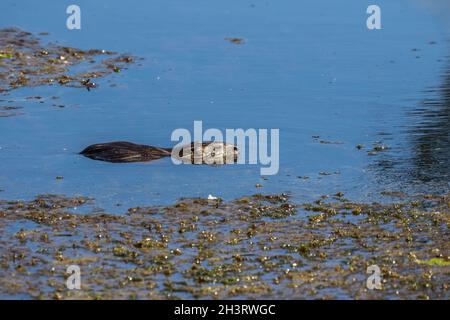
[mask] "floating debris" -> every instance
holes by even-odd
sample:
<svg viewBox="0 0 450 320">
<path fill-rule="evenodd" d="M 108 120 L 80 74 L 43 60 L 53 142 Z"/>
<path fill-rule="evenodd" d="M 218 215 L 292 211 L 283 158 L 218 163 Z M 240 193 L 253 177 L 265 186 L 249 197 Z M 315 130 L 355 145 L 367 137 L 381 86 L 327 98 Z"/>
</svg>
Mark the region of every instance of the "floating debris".
<svg viewBox="0 0 450 320">
<path fill-rule="evenodd" d="M 97 88 L 97 84 L 93 82 L 90 81 L 90 79 L 86 79 L 88 80 L 83 80 L 82 79 L 81 84 L 86 87 L 88 91 L 93 88 Z"/>
<path fill-rule="evenodd" d="M 244 39 L 240 38 L 232 37 L 226 37 L 225 40 L 231 43 L 236 44 L 244 44 Z"/>
<path fill-rule="evenodd" d="M 322 139 L 321 140 L 319 135 L 316 135 L 312 136 L 312 137 L 315 142 L 317 142 L 323 144 L 343 144 L 343 142 L 339 141 L 331 141 Z"/>
<path fill-rule="evenodd" d="M 368 155 L 377 155 L 379 153 L 387 150 L 390 149 L 389 147 L 383 144 L 379 143 L 375 143 L 372 149 L 367 152 Z"/>
</svg>

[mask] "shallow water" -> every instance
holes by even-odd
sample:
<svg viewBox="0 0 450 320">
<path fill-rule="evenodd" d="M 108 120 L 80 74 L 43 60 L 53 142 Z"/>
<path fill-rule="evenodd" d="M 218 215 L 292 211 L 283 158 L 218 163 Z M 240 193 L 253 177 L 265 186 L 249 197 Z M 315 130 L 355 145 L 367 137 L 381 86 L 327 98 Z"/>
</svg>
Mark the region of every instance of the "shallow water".
<svg viewBox="0 0 450 320">
<path fill-rule="evenodd" d="M 117 1 L 78 1 L 82 11 L 82 31 L 70 31 L 65 28 L 65 5 L 47 1 L 3 1 L 0 14 L 1 28 L 15 26 L 34 33 L 50 32 L 42 39 L 84 49 L 97 48 L 130 53 L 145 59 L 124 72 L 99 80 L 99 88 L 91 91 L 55 86 L 19 89 L 0 99 L 13 100 L 11 104 L 23 107 L 23 115 L 0 118 L 0 198 L 5 199 L 32 199 L 36 194 L 53 193 L 94 197 L 97 206 L 119 213 L 131 206 L 171 203 L 180 197 L 213 195 L 229 199 L 258 192 L 289 192 L 298 200 L 312 199 L 322 194 L 344 192 L 348 198 L 361 201 L 378 199 L 380 191 L 399 190 L 412 194 L 449 192 L 449 173 L 450 61 L 448 53 L 449 29 L 441 15 L 449 9 L 441 2 L 381 1 L 383 31 L 369 31 L 366 27 L 366 4 L 356 0 L 343 3 L 334 1 L 267 1 L 259 3 L 240 1 L 186 3 L 182 1 L 128 1 L 126 7 Z M 280 172 L 266 180 L 261 179 L 259 165 L 235 165 L 218 167 L 173 165 L 170 159 L 138 164 L 113 164 L 93 161 L 76 154 L 88 145 L 104 141 L 124 140 L 161 146 L 171 146 L 170 135 L 177 128 L 193 129 L 193 120 L 202 120 L 204 128 L 280 128 Z M 376 155 L 366 154 L 378 141 L 390 148 Z M 246 42 L 240 46 L 225 41 L 224 37 L 242 37 Z M 45 103 L 27 101 L 26 96 L 43 96 Z M 53 107 L 50 96 L 58 96 L 63 108 Z M 339 144 L 323 144 L 313 139 L 317 134 L 322 140 L 343 142 Z M 366 146 L 361 150 L 355 148 L 359 144 Z"/>
</svg>

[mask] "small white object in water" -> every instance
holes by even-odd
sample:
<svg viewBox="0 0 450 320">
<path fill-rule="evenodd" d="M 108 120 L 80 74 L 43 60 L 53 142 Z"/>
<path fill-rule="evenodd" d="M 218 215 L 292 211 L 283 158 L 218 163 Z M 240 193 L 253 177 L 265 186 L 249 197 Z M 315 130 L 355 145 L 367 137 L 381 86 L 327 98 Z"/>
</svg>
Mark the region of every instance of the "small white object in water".
<svg viewBox="0 0 450 320">
<path fill-rule="evenodd" d="M 218 198 L 214 196 L 213 196 L 210 194 L 209 193 L 208 200 L 217 200 Z"/>
</svg>

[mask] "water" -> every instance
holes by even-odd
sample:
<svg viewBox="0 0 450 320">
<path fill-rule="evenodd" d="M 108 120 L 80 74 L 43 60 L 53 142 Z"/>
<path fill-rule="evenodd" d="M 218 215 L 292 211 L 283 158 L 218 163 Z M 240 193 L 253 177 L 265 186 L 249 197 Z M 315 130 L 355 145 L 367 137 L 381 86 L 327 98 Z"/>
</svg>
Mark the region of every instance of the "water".
<svg viewBox="0 0 450 320">
<path fill-rule="evenodd" d="M 377 1 L 382 10 L 382 31 L 369 31 L 365 26 L 367 3 L 355 0 L 343 2 L 331 1 L 195 1 L 128 1 L 126 6 L 117 0 L 77 1 L 82 11 L 82 30 L 69 31 L 65 26 L 67 2 L 2 0 L 0 27 L 17 26 L 32 33 L 51 32 L 46 40 L 84 49 L 97 48 L 130 53 L 145 59 L 130 69 L 99 81 L 100 87 L 91 91 L 54 86 L 15 90 L 7 97 L 23 108 L 24 115 L 0 119 L 0 197 L 4 199 L 29 199 L 38 194 L 52 193 L 95 197 L 97 206 L 119 213 L 131 206 L 171 203 L 180 197 L 214 195 L 229 199 L 258 192 L 268 193 L 289 192 L 299 201 L 341 191 L 354 200 L 374 200 L 385 190 L 399 190 L 412 194 L 422 192 L 449 192 L 450 61 L 448 53 L 449 29 L 444 17 L 449 8 L 443 1 Z M 170 139 L 172 131 L 178 128 L 193 130 L 193 120 L 202 120 L 204 128 L 280 128 L 280 172 L 266 180 L 261 179 L 259 165 L 205 166 L 174 166 L 169 158 L 149 163 L 115 164 L 93 161 L 76 154 L 92 143 L 122 140 L 168 147 L 174 144 Z M 372 157 L 366 153 L 377 140 L 391 148 Z M 246 44 L 236 45 L 225 41 L 224 37 L 243 37 Z M 46 98 L 45 103 L 27 101 L 25 97 L 38 95 Z M 322 144 L 312 139 L 316 135 L 325 140 L 343 142 L 339 144 Z M 50 96 L 58 96 L 65 108 L 54 107 Z M 356 144 L 364 144 L 366 149 L 356 150 Z M 259 189 L 254 188 L 257 183 L 264 185 Z"/>
</svg>

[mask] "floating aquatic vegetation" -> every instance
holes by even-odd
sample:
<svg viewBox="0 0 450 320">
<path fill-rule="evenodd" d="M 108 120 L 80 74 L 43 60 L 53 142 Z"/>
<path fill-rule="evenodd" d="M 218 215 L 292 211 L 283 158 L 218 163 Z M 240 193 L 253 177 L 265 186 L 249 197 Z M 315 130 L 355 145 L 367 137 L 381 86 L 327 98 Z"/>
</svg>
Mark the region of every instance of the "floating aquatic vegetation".
<svg viewBox="0 0 450 320">
<path fill-rule="evenodd" d="M 13 54 L 9 53 L 0 53 L 0 59 L 4 59 L 4 58 L 8 59 L 13 58 Z"/>
<path fill-rule="evenodd" d="M 416 260 L 417 263 L 421 264 L 425 264 L 431 266 L 450 266 L 450 261 L 446 260 L 445 260 L 442 258 L 431 258 L 433 259 L 425 260 Z"/>
<path fill-rule="evenodd" d="M 129 298 L 167 299 L 186 298 L 361 298 L 449 298 L 450 258 L 449 230 L 450 222 L 450 195 L 434 195 L 416 196 L 389 204 L 351 202 L 341 192 L 329 197 L 324 196 L 313 202 L 296 206 L 286 194 L 265 195 L 258 194 L 231 201 L 185 198 L 170 206 L 157 206 L 128 209 L 121 216 L 104 213 L 74 213 L 73 208 L 94 203 L 91 199 L 80 197 L 70 198 L 53 195 L 42 195 L 31 201 L 0 201 L 0 296 L 57 299 L 85 298 L 94 299 Z M 81 268 L 82 290 L 66 290 L 66 268 L 74 263 Z M 383 290 L 368 290 L 366 286 L 367 267 L 374 264 L 381 268 Z"/>
<path fill-rule="evenodd" d="M 135 61 L 134 57 L 110 51 L 94 49 L 84 50 L 51 43 L 46 43 L 32 34 L 16 28 L 0 29 L 0 93 L 18 88 L 45 85 L 61 85 L 65 86 L 92 89 L 98 86 L 91 79 L 104 77 L 110 74 L 119 72 Z"/>
</svg>

